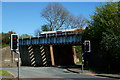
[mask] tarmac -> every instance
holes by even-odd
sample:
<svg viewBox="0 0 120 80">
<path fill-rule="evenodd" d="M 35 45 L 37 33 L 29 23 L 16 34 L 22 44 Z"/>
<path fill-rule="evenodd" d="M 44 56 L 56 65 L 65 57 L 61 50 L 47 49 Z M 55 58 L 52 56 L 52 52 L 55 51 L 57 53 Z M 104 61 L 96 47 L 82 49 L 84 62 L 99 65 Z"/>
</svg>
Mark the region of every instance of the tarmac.
<svg viewBox="0 0 120 80">
<path fill-rule="evenodd" d="M 119 79 L 120 80 L 120 74 L 112 74 L 100 73 L 96 73 L 89 70 L 81 70 L 81 68 L 66 68 L 66 71 L 75 73 L 80 74 L 90 75 L 94 76 L 105 77 L 115 79 Z M 0 76 L 0 80 L 2 78 L 7 78 L 5 77 L 10 78 L 14 78 L 14 76 L 9 77 L 5 76 Z"/>
</svg>

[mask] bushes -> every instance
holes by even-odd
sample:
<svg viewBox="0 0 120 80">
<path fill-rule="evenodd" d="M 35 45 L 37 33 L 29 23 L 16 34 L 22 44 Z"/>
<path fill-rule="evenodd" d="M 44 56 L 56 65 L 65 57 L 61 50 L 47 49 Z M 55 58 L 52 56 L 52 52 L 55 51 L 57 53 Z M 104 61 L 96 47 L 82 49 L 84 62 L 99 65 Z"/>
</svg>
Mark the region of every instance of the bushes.
<svg viewBox="0 0 120 80">
<path fill-rule="evenodd" d="M 92 17 L 92 19 L 89 23 L 89 28 L 91 28 L 84 33 L 84 37 L 85 39 L 88 38 L 91 40 L 92 47 L 92 51 L 90 57 L 94 56 L 98 56 L 101 58 L 98 58 L 101 63 L 102 63 L 101 66 L 96 66 L 101 68 L 104 69 L 106 69 L 114 71 L 118 71 L 119 72 L 120 68 L 119 70 L 120 60 L 120 23 L 119 19 L 120 21 L 120 15 L 119 17 L 120 10 L 118 10 L 120 7 L 119 8 L 118 3 L 120 6 L 120 2 L 116 2 L 114 3 L 108 3 L 99 7 L 96 7 L 96 11 Z M 92 63 L 89 59 L 90 64 L 92 64 Z M 97 60 L 93 60 L 91 61 L 95 61 Z M 95 66 L 97 65 L 93 65 Z"/>
<path fill-rule="evenodd" d="M 10 40 L 11 33 L 12 34 L 16 33 L 12 31 L 7 32 L 9 33 L 2 33 L 4 32 L 0 33 L 1 36 L 2 34 L 2 42 L 1 40 L 0 45 L 1 43 L 3 48 L 4 47 L 9 46 Z"/>
</svg>

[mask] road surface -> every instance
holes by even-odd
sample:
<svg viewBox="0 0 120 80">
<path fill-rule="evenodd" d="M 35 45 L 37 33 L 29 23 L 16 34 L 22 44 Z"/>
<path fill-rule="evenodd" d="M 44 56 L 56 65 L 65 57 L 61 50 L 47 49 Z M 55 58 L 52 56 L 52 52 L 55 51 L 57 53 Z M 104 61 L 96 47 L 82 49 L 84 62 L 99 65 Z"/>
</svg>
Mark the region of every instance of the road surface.
<svg viewBox="0 0 120 80">
<path fill-rule="evenodd" d="M 82 74 L 78 73 L 80 74 L 76 73 L 70 72 L 65 69 L 61 68 L 53 67 L 21 67 L 20 70 L 20 78 L 90 78 L 93 79 L 93 78 L 97 79 L 95 78 L 99 79 L 97 78 L 101 79 L 105 79 L 105 78 L 92 75 Z M 6 70 L 10 72 L 11 72 L 16 78 L 18 74 L 17 71 L 18 71 L 17 68 L 3 68 L 1 69 Z"/>
</svg>

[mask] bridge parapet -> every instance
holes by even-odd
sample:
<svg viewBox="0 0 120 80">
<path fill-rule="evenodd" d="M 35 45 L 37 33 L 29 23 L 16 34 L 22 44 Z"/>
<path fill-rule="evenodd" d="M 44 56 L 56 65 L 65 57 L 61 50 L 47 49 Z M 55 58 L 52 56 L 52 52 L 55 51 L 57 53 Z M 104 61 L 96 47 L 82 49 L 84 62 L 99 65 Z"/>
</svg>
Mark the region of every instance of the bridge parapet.
<svg viewBox="0 0 120 80">
<path fill-rule="evenodd" d="M 80 44 L 82 40 L 82 35 L 69 35 L 65 36 L 58 36 L 44 37 L 35 37 L 31 38 L 19 39 L 19 43 L 20 47 L 22 45 L 48 45 L 53 44 L 51 45 L 64 44 Z"/>
</svg>

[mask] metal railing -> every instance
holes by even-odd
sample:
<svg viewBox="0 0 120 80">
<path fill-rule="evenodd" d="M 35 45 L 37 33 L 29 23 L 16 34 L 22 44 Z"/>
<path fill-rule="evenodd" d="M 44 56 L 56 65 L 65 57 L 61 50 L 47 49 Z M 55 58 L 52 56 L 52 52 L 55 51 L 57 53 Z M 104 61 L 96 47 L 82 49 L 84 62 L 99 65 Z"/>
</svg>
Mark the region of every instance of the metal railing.
<svg viewBox="0 0 120 80">
<path fill-rule="evenodd" d="M 77 33 L 78 34 L 74 33 L 73 33 L 66 35 L 61 35 L 63 34 L 59 35 L 61 34 L 50 35 L 48 34 L 44 36 L 39 35 L 37 36 L 30 36 L 27 38 L 28 37 L 24 38 L 20 38 L 19 41 L 19 45 L 43 45 L 56 44 L 66 44 L 70 43 L 68 44 L 72 43 L 70 44 L 76 43 L 76 44 L 80 42 L 81 42 L 82 38 L 82 35 Z"/>
</svg>

